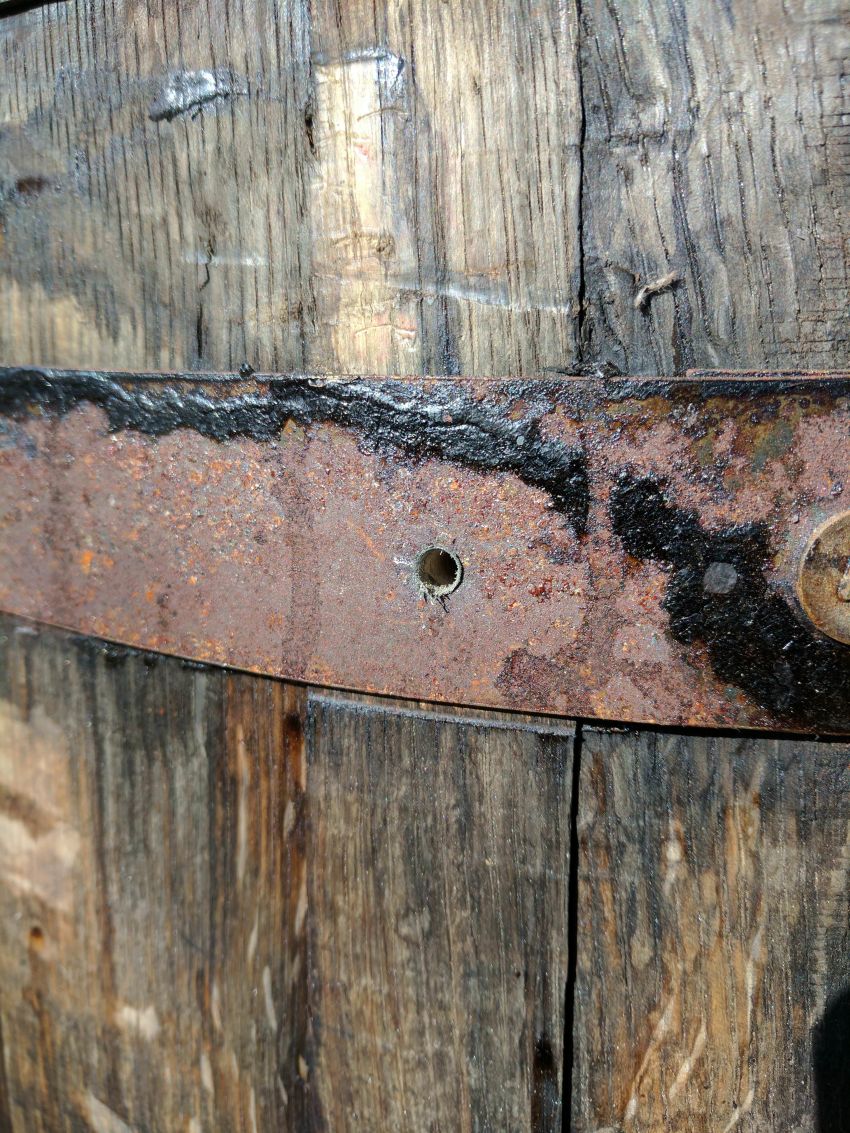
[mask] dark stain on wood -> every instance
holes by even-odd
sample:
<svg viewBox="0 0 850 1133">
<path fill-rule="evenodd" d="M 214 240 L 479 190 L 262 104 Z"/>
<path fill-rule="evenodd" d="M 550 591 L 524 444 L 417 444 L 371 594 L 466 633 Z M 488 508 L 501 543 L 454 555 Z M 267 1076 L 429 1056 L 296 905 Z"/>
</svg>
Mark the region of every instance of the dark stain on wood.
<svg viewBox="0 0 850 1133">
<path fill-rule="evenodd" d="M 563 1069 L 563 1062 L 559 1065 L 553 1045 L 546 1034 L 540 1034 L 534 1044 L 530 1126 L 533 1133 L 548 1133 L 557 1129 L 561 1110 L 562 1099 L 561 1076 Z"/>
<path fill-rule="evenodd" d="M 0 0 L 0 18 L 10 17 L 44 7 L 51 3 L 61 2 L 61 0 Z"/>
<path fill-rule="evenodd" d="M 0 813 L 15 821 L 21 822 L 33 837 L 37 838 L 50 829 L 51 823 L 50 819 L 37 802 L 23 793 L 11 789 L 0 783 Z"/>
<path fill-rule="evenodd" d="M 182 1127 L 251 1133 L 256 1129 L 319 1130 L 347 1125 L 356 1112 L 363 1128 L 404 1127 L 405 1114 L 427 1115 L 452 1129 L 461 1113 L 488 1129 L 510 1110 L 512 1128 L 555 1129 L 560 1121 L 572 728 L 556 722 L 467 710 L 464 716 L 367 698 L 317 696 L 292 685 L 214 670 L 184 669 L 176 659 L 105 649 L 86 639 L 31 628 L 0 618 L 0 736 L 17 759 L 0 767 L 5 796 L 42 794 L 45 823 L 0 846 L 0 1015 L 5 1033 L 10 1121 L 43 1133 L 120 1121 L 132 1128 Z"/>
<path fill-rule="evenodd" d="M 850 1133 L 850 988 L 846 988 L 831 999 L 823 1015 L 814 1028 L 812 1043 L 812 1055 L 815 1089 L 815 1133 Z"/>
</svg>

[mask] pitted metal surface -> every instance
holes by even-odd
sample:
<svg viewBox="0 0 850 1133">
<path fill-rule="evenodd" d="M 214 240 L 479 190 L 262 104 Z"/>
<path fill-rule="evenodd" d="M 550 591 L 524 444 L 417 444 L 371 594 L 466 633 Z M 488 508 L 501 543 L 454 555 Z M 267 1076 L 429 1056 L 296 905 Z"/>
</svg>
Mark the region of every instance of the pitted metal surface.
<svg viewBox="0 0 850 1133">
<path fill-rule="evenodd" d="M 0 370 L 0 607 L 10 612 L 134 646 L 319 684 L 422 699 L 629 721 L 850 731 L 850 647 L 818 630 L 796 596 L 800 562 L 814 530 L 846 509 L 850 382 L 846 375 L 693 374 L 684 379 L 335 379 L 298 376 L 140 375 L 29 369 Z M 424 593 L 414 565 L 423 547 L 444 547 L 462 563 L 463 583 L 444 597 Z"/>
</svg>

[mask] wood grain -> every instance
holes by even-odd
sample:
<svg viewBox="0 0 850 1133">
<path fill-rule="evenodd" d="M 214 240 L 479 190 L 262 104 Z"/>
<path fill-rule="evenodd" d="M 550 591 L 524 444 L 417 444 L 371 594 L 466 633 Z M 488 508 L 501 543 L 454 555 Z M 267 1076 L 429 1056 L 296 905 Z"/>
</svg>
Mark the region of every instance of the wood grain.
<svg viewBox="0 0 850 1133">
<path fill-rule="evenodd" d="M 467 720 L 438 712 L 394 709 L 313 695 L 310 704 L 311 868 L 312 1013 L 318 1050 L 314 1076 L 328 1130 L 362 1128 L 404 1130 L 554 1130 L 560 1128 L 565 986 L 567 967 L 567 908 L 572 728 L 480 713 Z"/>
<path fill-rule="evenodd" d="M 0 1128 L 31 1131 L 208 1131 L 507 1128 L 540 1133 L 561 1125 L 572 726 L 472 711 L 461 715 L 361 698 L 333 698 L 270 680 L 183 665 L 179 660 L 119 650 L 5 618 L 0 623 L 0 1021 L 5 1079 L 0 1079 Z"/>
<path fill-rule="evenodd" d="M 0 278 L 7 317 L 0 332 L 0 358 L 49 364 L 233 369 L 246 359 L 263 369 L 504 374 L 607 358 L 629 373 L 671 373 L 694 367 L 833 368 L 843 364 L 850 339 L 847 188 L 850 116 L 842 69 L 849 37 L 846 2 L 736 5 L 699 14 L 665 0 L 594 0 L 581 8 L 551 3 L 307 3 L 258 0 L 213 11 L 199 0 L 177 6 L 90 0 L 51 4 L 8 18 L 0 26 L 2 139 Z M 217 93 L 162 119 L 154 112 L 172 83 L 214 73 Z M 635 307 L 640 288 L 674 271 L 677 286 Z"/>
<path fill-rule="evenodd" d="M 299 901 L 305 884 L 303 692 L 286 685 L 213 670 L 186 669 L 179 661 L 117 651 L 3 618 L 0 628 L 0 1002 L 5 1076 L 1 1128 L 36 1131 L 217 1130 L 304 1129 L 311 1099 L 302 1069 L 308 1041 L 306 998 L 306 925 Z"/>
<path fill-rule="evenodd" d="M 629 1133 L 662 1129 L 788 1129 L 840 1133 L 850 1122 L 846 1039 L 850 1025 L 850 824 L 844 803 L 850 783 L 850 745 L 797 740 L 606 731 L 587 727 L 583 733 L 579 815 L 579 896 L 573 1123 L 576 1133 L 610 1128 Z"/>
<path fill-rule="evenodd" d="M 404 4 L 253 1 L 237 5 L 154 5 L 131 0 L 86 0 L 49 6 L 0 24 L 1 219 L 0 294 L 7 311 L 0 333 L 0 358 L 49 364 L 234 369 L 246 358 L 257 368 L 349 372 L 511 373 L 561 363 L 574 352 L 578 274 L 579 128 L 575 17 L 556 1 L 499 6 L 458 0 Z M 185 110 L 158 119 L 174 81 L 196 86 Z M 202 102 L 204 72 L 216 78 Z"/>
<path fill-rule="evenodd" d="M 850 171 L 850 103 L 844 75 L 850 40 L 850 9 L 846 1 L 686 5 L 666 0 L 590 0 L 581 6 L 580 50 L 585 128 L 582 189 L 585 313 L 581 343 L 586 356 L 612 361 L 626 373 L 678 373 L 688 368 L 835 368 L 845 364 L 850 338 L 850 213 L 847 208 Z M 635 298 L 641 286 L 671 271 L 680 274 L 682 283 L 636 310 Z"/>
<path fill-rule="evenodd" d="M 154 368 L 184 367 L 234 369 L 247 357 L 257 366 L 298 367 L 304 363 L 306 269 L 301 262 L 306 242 L 304 184 L 308 147 L 304 116 L 308 102 L 309 34 L 302 9 L 259 0 L 246 8 L 197 3 L 150 4 L 136 0 L 84 0 L 47 6 L 0 24 L 0 110 L 5 124 L 2 146 L 2 296 L 7 312 L 0 344 L 2 357 L 72 359 L 79 366 L 143 359 Z M 184 110 L 169 117 L 155 117 L 173 83 L 185 79 Z M 217 76 L 221 94 L 204 99 L 203 74 Z"/>
</svg>

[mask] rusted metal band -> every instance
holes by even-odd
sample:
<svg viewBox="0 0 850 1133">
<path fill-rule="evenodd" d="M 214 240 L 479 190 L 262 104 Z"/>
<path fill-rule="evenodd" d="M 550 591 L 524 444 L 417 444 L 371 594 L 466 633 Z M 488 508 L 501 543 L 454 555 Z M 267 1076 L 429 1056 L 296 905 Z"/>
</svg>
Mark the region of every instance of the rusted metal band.
<svg viewBox="0 0 850 1133">
<path fill-rule="evenodd" d="M 850 731 L 850 647 L 821 633 L 802 612 L 794 589 L 809 536 L 847 506 L 850 379 L 847 375 L 690 375 L 684 379 L 354 379 L 287 376 L 130 375 L 17 368 L 0 371 L 0 609 L 134 646 L 309 682 L 422 699 L 632 721 Z"/>
</svg>

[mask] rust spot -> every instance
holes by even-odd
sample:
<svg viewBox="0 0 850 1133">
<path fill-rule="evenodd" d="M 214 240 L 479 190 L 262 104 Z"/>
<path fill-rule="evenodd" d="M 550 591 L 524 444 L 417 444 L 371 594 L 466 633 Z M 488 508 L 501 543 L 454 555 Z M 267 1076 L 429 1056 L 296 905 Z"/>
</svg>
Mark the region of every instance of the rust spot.
<svg viewBox="0 0 850 1133">
<path fill-rule="evenodd" d="M 685 644 L 704 642 L 713 668 L 722 679 L 736 685 L 780 719 L 840 731 L 850 723 L 846 692 L 850 685 L 850 651 L 824 639 L 804 625 L 786 599 L 769 585 L 765 573 L 771 558 L 769 535 L 764 524 L 745 524 L 707 531 L 695 511 L 675 506 L 655 480 L 622 474 L 612 495 L 612 526 L 631 556 L 665 562 L 672 570 L 662 605 L 668 614 L 671 635 Z M 839 578 L 837 570 L 818 570 L 822 558 L 834 564 L 840 556 L 819 551 L 826 532 L 841 532 L 833 537 L 845 548 L 850 530 L 850 515 L 824 526 L 807 556 L 813 578 L 810 585 L 819 595 L 825 577 L 833 606 L 839 606 L 835 593 Z"/>
</svg>

